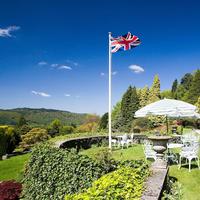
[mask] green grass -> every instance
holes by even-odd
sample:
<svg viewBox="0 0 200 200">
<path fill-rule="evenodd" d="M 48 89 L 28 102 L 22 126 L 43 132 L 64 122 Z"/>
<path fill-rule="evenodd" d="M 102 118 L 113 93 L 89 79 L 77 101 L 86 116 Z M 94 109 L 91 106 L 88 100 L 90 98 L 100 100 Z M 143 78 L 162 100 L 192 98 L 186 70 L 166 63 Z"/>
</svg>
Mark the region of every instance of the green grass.
<svg viewBox="0 0 200 200">
<path fill-rule="evenodd" d="M 57 136 L 53 138 L 52 138 L 48 141 L 55 143 L 53 142 L 63 141 L 69 139 L 83 137 L 98 136 L 105 136 L 109 134 L 101 132 L 91 133 L 86 132 L 84 133 L 75 133 L 64 135 Z"/>
<path fill-rule="evenodd" d="M 188 166 L 183 167 L 179 170 L 177 165 L 173 165 L 175 166 L 170 166 L 169 175 L 175 177 L 181 183 L 182 187 L 183 199 L 181 200 L 199 200 L 200 198 L 199 187 L 200 189 L 200 170 L 197 168 L 193 168 L 190 173 L 188 170 Z"/>
<path fill-rule="evenodd" d="M 21 177 L 22 179 L 22 174 L 24 167 L 25 163 L 28 159 L 30 155 L 31 154 L 26 154 L 24 155 L 16 156 L 9 158 L 10 159 L 0 161 L 0 181 L 7 180 L 13 180 L 20 181 Z"/>
<path fill-rule="evenodd" d="M 128 148 L 124 148 L 123 151 L 121 148 L 115 149 L 112 150 L 112 157 L 117 160 L 125 160 L 144 159 L 144 155 L 142 147 L 142 145 L 139 145 L 137 144 L 133 146 Z M 95 147 L 79 152 L 83 155 L 88 155 L 90 157 L 94 158 L 94 156 L 95 154 L 103 149 L 108 148 L 106 147 Z"/>
</svg>

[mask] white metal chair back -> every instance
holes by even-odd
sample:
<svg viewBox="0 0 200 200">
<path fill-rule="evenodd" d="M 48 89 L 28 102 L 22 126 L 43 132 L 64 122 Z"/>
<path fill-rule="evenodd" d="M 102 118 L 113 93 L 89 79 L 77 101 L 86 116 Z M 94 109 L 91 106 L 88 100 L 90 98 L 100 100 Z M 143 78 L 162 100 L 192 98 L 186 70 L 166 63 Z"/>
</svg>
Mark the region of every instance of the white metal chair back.
<svg viewBox="0 0 200 200">
<path fill-rule="evenodd" d="M 128 138 L 127 134 L 124 134 L 122 137 L 122 141 L 126 142 Z"/>
</svg>

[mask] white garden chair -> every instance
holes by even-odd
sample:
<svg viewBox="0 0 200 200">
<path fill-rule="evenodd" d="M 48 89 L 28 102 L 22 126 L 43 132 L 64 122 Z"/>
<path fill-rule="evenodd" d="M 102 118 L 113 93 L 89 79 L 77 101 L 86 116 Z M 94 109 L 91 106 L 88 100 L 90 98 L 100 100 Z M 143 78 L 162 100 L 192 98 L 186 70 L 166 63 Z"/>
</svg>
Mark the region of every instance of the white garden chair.
<svg viewBox="0 0 200 200">
<path fill-rule="evenodd" d="M 130 138 L 129 140 L 127 134 L 124 134 L 122 137 L 121 142 L 120 140 L 120 144 L 122 148 L 125 146 L 128 148 L 128 147 L 131 143 L 132 142 Z"/>
<path fill-rule="evenodd" d="M 118 146 L 118 142 L 117 139 L 112 138 L 111 141 L 111 145 L 114 147 Z"/>
<path fill-rule="evenodd" d="M 200 169 L 199 160 L 199 155 L 198 157 L 199 149 L 199 144 L 198 142 L 194 142 L 192 143 L 188 143 L 183 146 L 181 152 L 180 151 L 179 165 L 179 169 L 181 168 L 181 164 L 182 158 L 185 158 L 186 160 L 186 164 L 187 162 L 188 159 L 189 168 L 189 172 L 191 172 L 191 161 L 194 159 L 197 163 L 199 169 Z"/>
<path fill-rule="evenodd" d="M 156 153 L 153 149 L 153 145 L 151 145 L 149 141 L 144 141 L 144 146 L 143 144 L 144 152 L 146 160 L 149 158 L 154 158 L 152 159 L 156 160 Z"/>
</svg>

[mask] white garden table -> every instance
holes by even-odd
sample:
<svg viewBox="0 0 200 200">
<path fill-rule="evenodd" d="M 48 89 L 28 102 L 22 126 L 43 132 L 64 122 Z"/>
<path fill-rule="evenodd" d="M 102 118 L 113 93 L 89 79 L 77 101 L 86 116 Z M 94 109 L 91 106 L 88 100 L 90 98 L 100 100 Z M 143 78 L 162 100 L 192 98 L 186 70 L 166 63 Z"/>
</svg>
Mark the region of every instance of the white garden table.
<svg viewBox="0 0 200 200">
<path fill-rule="evenodd" d="M 183 144 L 175 143 L 169 143 L 167 146 L 168 152 L 167 159 L 173 161 L 171 162 L 176 162 L 178 165 L 178 157 L 174 152 L 173 154 L 172 150 L 175 149 L 183 147 Z"/>
</svg>

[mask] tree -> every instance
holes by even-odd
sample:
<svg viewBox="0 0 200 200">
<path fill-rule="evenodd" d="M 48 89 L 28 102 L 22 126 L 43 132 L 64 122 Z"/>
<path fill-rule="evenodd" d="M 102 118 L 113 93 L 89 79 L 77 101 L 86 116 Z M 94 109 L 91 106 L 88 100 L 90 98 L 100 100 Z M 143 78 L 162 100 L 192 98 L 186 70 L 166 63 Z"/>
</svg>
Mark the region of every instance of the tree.
<svg viewBox="0 0 200 200">
<path fill-rule="evenodd" d="M 108 113 L 106 113 L 101 117 L 99 125 L 99 129 L 102 130 L 106 129 L 108 125 Z"/>
<path fill-rule="evenodd" d="M 121 101 L 120 101 L 118 102 L 117 102 L 112 111 L 111 118 L 112 116 L 112 121 L 116 120 L 121 113 Z"/>
<path fill-rule="evenodd" d="M 177 88 L 176 91 L 176 95 L 177 99 L 178 99 L 189 102 L 189 89 L 190 89 L 193 78 L 193 75 L 189 73 L 186 73 L 181 79 L 180 83 Z"/>
<path fill-rule="evenodd" d="M 112 131 L 115 132 L 119 131 L 120 127 L 122 127 L 123 124 L 121 110 L 121 101 L 117 102 L 112 111 L 112 117 L 111 115 L 112 121 Z"/>
<path fill-rule="evenodd" d="M 60 134 L 62 135 L 69 134 L 73 133 L 75 130 L 76 129 L 72 126 L 62 126 L 60 130 Z"/>
<path fill-rule="evenodd" d="M 19 135 L 17 133 L 13 127 L 5 126 L 0 126 L 0 160 L 2 156 L 2 155 L 6 154 L 10 153 L 9 154 L 13 152 L 13 151 L 19 143 L 20 139 Z"/>
<path fill-rule="evenodd" d="M 140 90 L 139 100 L 140 106 L 141 107 L 143 107 L 147 105 L 148 104 L 149 90 L 148 86 L 146 86 Z"/>
<path fill-rule="evenodd" d="M 56 119 L 52 121 L 48 128 L 48 134 L 52 136 L 53 138 L 55 135 L 59 135 L 61 127 L 62 127 L 61 124 L 60 120 Z"/>
<path fill-rule="evenodd" d="M 187 96 L 185 95 L 187 91 L 186 90 L 182 84 L 179 84 L 177 89 L 176 92 L 177 99 L 182 100 L 186 98 L 183 96 Z"/>
<path fill-rule="evenodd" d="M 81 125 L 78 127 L 77 127 L 76 131 L 79 133 L 86 132 L 90 132 L 91 133 L 97 131 L 98 123 L 96 122 L 87 122 L 89 123 L 85 123 Z"/>
<path fill-rule="evenodd" d="M 2 160 L 2 157 L 5 153 L 6 155 L 7 143 L 8 138 L 7 135 L 5 133 L 5 129 L 0 127 L 0 160 Z"/>
<path fill-rule="evenodd" d="M 9 127 L 5 129 L 5 133 L 7 136 L 7 144 L 6 153 L 11 154 L 15 148 L 16 148 L 20 141 L 20 136 L 16 130 L 16 129 L 12 127 Z"/>
<path fill-rule="evenodd" d="M 173 98 L 177 99 L 177 94 L 176 93 L 178 85 L 178 81 L 179 80 L 175 79 L 172 85 L 171 91 L 172 95 Z"/>
<path fill-rule="evenodd" d="M 180 84 L 185 88 L 183 89 L 189 90 L 190 89 L 193 78 L 193 75 L 190 73 L 186 73 L 182 78 L 180 82 Z"/>
<path fill-rule="evenodd" d="M 97 124 L 100 120 L 100 117 L 98 115 L 94 114 L 87 114 L 86 118 L 85 123 L 96 122 Z"/>
<path fill-rule="evenodd" d="M 134 118 L 135 113 L 139 108 L 139 97 L 138 99 L 136 88 L 134 87 L 129 86 L 129 87 L 125 93 L 122 98 L 121 109 L 122 118 L 124 125 L 125 131 L 130 131 L 132 122 Z"/>
<path fill-rule="evenodd" d="M 161 95 L 161 99 L 168 98 L 169 99 L 173 98 L 171 90 L 164 90 L 159 94 Z"/>
<path fill-rule="evenodd" d="M 188 98 L 188 102 L 193 103 L 191 104 L 195 104 L 197 102 L 200 95 L 200 70 L 197 70 L 194 74 L 193 79 L 191 85 L 191 87 L 189 89 Z"/>
<path fill-rule="evenodd" d="M 42 142 L 48 140 L 49 138 L 48 134 L 46 129 L 38 128 L 34 128 L 32 129 L 26 134 L 22 136 L 22 142 L 21 140 L 20 145 L 19 147 L 23 149 L 23 150 L 27 150 L 31 149 L 34 145 L 40 142 Z"/>
<path fill-rule="evenodd" d="M 160 81 L 158 75 L 155 75 L 153 83 L 151 88 L 150 89 L 149 94 L 149 98 L 148 103 L 152 103 L 156 101 L 160 100 Z"/>
<path fill-rule="evenodd" d="M 23 117 L 25 116 L 20 116 L 19 121 L 17 123 L 17 127 L 22 127 L 23 125 L 27 125 L 27 120 Z"/>
<path fill-rule="evenodd" d="M 199 95 L 198 100 L 195 105 L 196 105 L 198 109 L 198 113 L 200 113 L 200 97 Z"/>
</svg>

